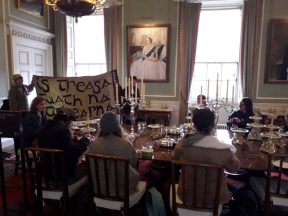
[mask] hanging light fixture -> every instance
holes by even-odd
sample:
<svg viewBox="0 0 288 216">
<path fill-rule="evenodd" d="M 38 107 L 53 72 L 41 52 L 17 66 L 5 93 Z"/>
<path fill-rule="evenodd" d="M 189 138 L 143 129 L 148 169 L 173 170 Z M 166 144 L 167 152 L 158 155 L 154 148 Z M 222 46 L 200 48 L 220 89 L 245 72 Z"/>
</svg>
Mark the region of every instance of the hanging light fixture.
<svg viewBox="0 0 288 216">
<path fill-rule="evenodd" d="M 74 17 L 77 19 L 79 17 L 93 14 L 96 10 L 100 10 L 104 7 L 108 7 L 112 6 L 121 5 L 123 1 L 119 0 L 45 0 L 45 4 L 51 7 L 56 11 L 60 11 L 66 15 Z"/>
</svg>

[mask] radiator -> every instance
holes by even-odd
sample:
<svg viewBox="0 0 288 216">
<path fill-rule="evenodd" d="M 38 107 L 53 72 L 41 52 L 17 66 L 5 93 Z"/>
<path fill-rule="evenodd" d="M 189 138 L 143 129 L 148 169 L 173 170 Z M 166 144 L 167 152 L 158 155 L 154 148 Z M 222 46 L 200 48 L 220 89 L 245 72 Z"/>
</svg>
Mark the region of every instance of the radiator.
<svg viewBox="0 0 288 216">
<path fill-rule="evenodd" d="M 228 129 L 226 124 L 217 124 L 217 125 L 216 129 L 227 130 Z"/>
</svg>

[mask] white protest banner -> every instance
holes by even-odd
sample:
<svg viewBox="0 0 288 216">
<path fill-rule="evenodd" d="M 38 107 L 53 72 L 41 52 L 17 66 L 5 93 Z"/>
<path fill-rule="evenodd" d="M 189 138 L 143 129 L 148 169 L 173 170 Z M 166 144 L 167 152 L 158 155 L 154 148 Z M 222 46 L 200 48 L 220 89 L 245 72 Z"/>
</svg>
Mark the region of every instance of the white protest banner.
<svg viewBox="0 0 288 216">
<path fill-rule="evenodd" d="M 76 115 L 77 120 L 86 120 L 88 117 L 92 119 L 100 117 L 104 112 L 113 110 L 116 111 L 115 98 L 115 83 L 118 81 L 117 72 L 118 71 L 114 70 L 100 75 L 94 76 L 72 77 L 57 77 L 33 76 L 33 82 L 36 88 L 37 95 L 42 96 L 46 99 L 47 107 L 47 116 L 51 117 L 55 114 L 57 109 L 63 107 L 67 107 L 73 109 Z"/>
</svg>

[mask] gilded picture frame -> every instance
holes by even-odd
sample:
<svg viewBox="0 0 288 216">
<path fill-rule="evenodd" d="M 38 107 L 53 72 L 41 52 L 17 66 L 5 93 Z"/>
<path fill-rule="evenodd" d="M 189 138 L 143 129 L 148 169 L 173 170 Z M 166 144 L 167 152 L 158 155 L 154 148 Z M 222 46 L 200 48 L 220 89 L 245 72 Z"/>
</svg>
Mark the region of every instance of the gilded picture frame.
<svg viewBox="0 0 288 216">
<path fill-rule="evenodd" d="M 43 17 L 44 13 L 44 0 L 17 0 L 17 8 L 22 11 L 32 15 L 35 16 L 39 17 Z"/>
<path fill-rule="evenodd" d="M 163 24 L 161 25 L 146 26 L 144 25 L 127 25 L 127 68 L 129 76 L 136 76 L 138 80 L 142 80 L 142 79 L 146 82 L 169 82 L 169 52 L 170 48 L 169 44 L 170 30 L 170 24 Z"/>
<path fill-rule="evenodd" d="M 271 19 L 269 23 L 268 29 L 267 48 L 266 57 L 265 80 L 266 83 L 288 83 L 288 19 Z"/>
</svg>

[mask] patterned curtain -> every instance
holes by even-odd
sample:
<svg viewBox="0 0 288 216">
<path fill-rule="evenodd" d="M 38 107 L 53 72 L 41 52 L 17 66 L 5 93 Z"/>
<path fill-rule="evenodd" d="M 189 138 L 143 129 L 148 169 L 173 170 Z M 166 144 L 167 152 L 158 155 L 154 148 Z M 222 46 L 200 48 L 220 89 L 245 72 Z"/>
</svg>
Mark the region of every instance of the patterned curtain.
<svg viewBox="0 0 288 216">
<path fill-rule="evenodd" d="M 53 64 L 57 67 L 53 70 L 55 71 L 55 76 L 66 77 L 67 73 L 67 34 L 66 17 L 64 14 L 60 13 L 54 13 L 54 28 L 56 37 L 55 38 L 55 64 Z"/>
<path fill-rule="evenodd" d="M 106 59 L 107 71 L 111 71 L 112 70 L 117 69 L 117 52 L 119 48 L 119 34 L 119 30 L 121 18 L 121 6 L 113 6 L 115 7 L 104 8 L 104 27 L 105 47 Z"/>
<path fill-rule="evenodd" d="M 255 81 L 258 67 L 259 57 L 260 36 L 261 28 L 261 23 L 263 7 L 263 0 L 246 0 L 244 4 L 242 19 L 242 25 L 240 59 L 240 78 L 243 96 L 252 98 L 253 94 L 253 82 Z"/>
<path fill-rule="evenodd" d="M 179 27 L 178 31 L 179 37 L 179 50 L 180 76 L 180 80 L 179 95 L 180 99 L 179 116 L 179 123 L 184 123 L 187 112 L 188 104 L 188 99 L 190 91 L 191 82 L 193 77 L 196 53 L 198 30 L 199 21 L 202 3 L 191 3 L 179 2 Z"/>
</svg>

